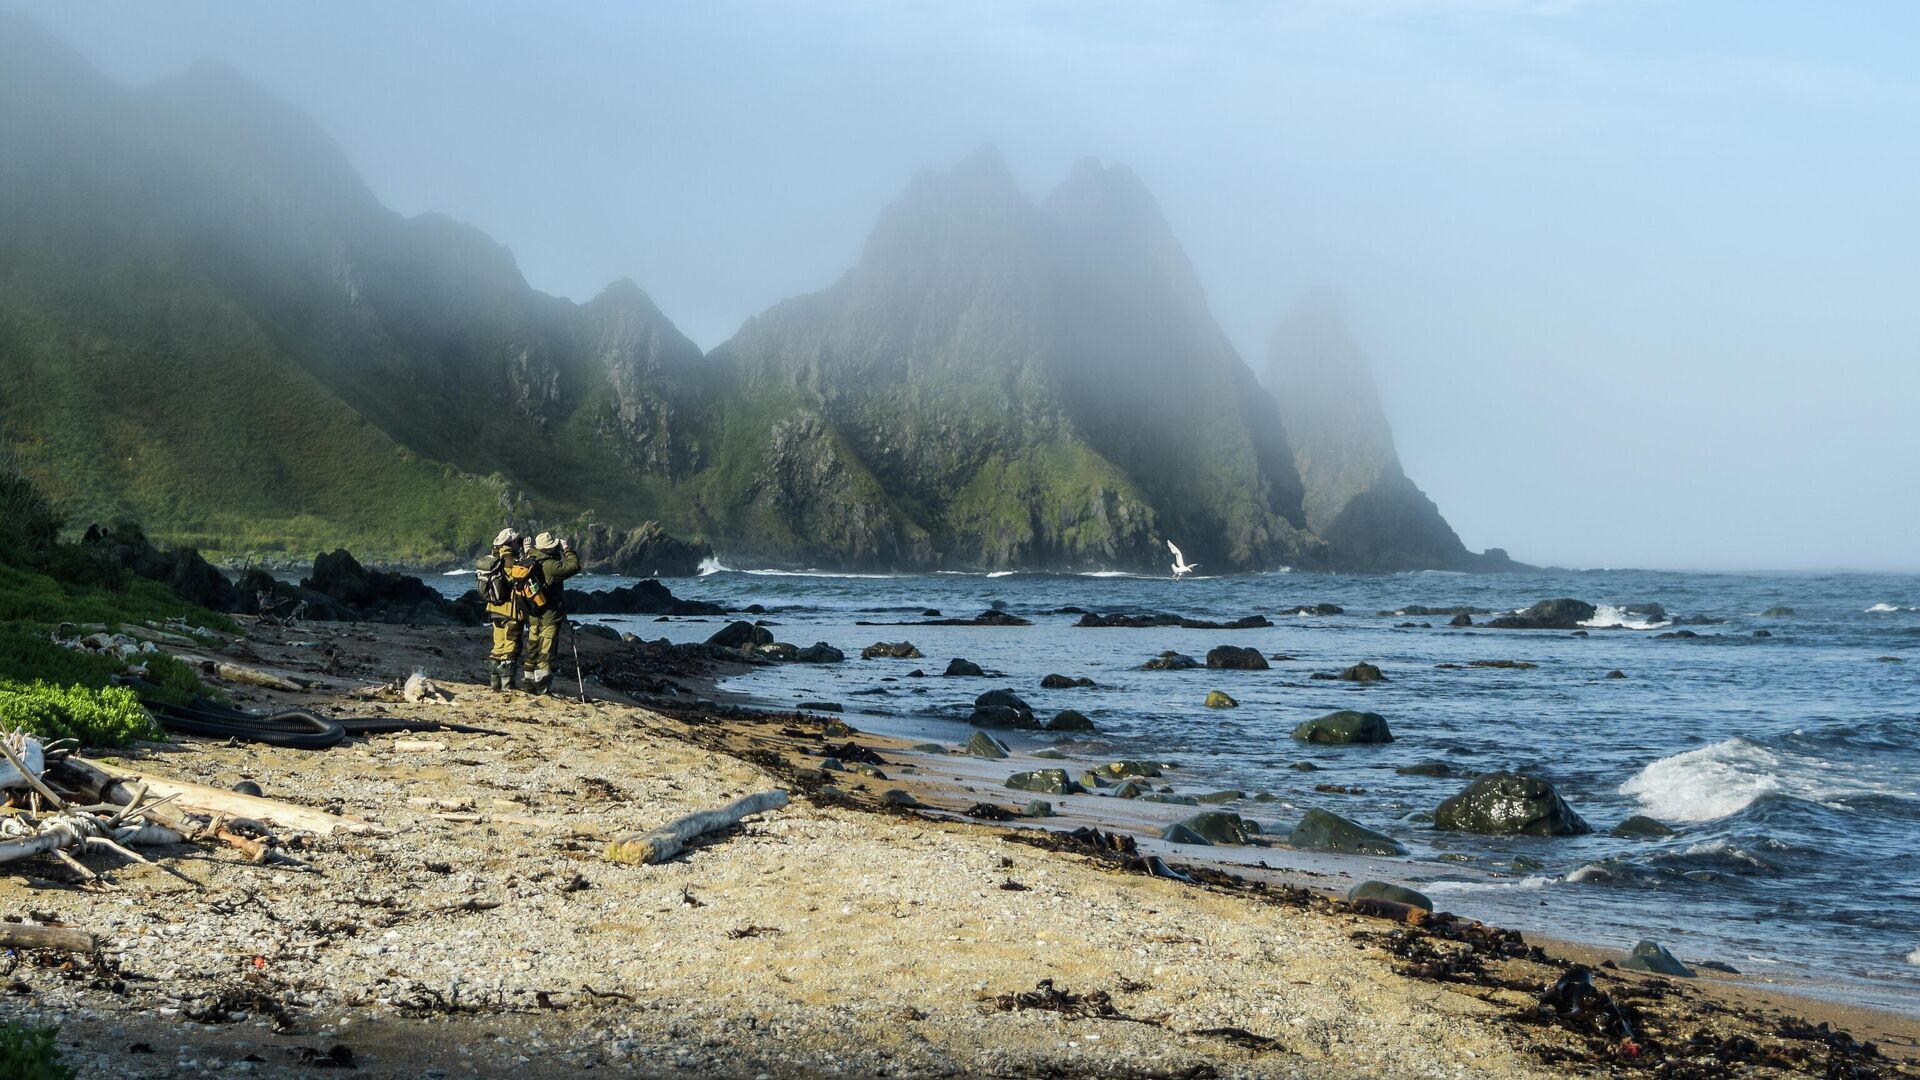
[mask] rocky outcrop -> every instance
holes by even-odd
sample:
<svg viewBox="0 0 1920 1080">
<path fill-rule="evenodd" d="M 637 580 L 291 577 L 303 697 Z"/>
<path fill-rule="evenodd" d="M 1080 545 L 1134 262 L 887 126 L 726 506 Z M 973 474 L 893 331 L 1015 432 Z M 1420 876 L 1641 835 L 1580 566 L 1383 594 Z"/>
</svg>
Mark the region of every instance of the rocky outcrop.
<svg viewBox="0 0 1920 1080">
<path fill-rule="evenodd" d="M 477 596 L 471 594 L 457 601 L 451 601 L 416 577 L 365 568 L 345 549 L 317 556 L 310 575 L 299 583 L 302 589 L 325 596 L 353 612 L 355 618 L 365 621 L 425 625 L 477 625 L 483 618 Z"/>
<path fill-rule="evenodd" d="M 1104 614 L 1088 612 L 1082 615 L 1075 626 L 1085 628 L 1143 628 L 1176 627 L 1189 629 L 1234 630 L 1269 628 L 1274 624 L 1265 616 L 1250 615 L 1225 623 L 1164 613 L 1122 614 Z"/>
<path fill-rule="evenodd" d="M 1594 618 L 1597 608 L 1592 604 L 1572 598 L 1560 598 L 1541 601 L 1522 611 L 1490 619 L 1486 625 L 1498 629 L 1536 629 L 1569 630 L 1579 629 L 1583 623 Z"/>
<path fill-rule="evenodd" d="M 190 548 L 162 550 L 153 545 L 138 526 L 126 523 L 107 528 L 96 524 L 89 527 L 81 544 L 109 564 L 165 585 L 182 599 L 214 611 L 224 612 L 234 610 L 237 594 L 232 582 L 195 550 Z"/>
<path fill-rule="evenodd" d="M 649 521 L 623 533 L 603 524 L 593 523 L 578 531 L 573 543 L 586 571 L 642 578 L 696 576 L 700 571 L 702 564 L 713 557 L 712 547 L 704 542 L 690 542 L 671 536 L 656 522 Z"/>
<path fill-rule="evenodd" d="M 678 598 L 663 584 L 650 578 L 609 590 L 568 591 L 565 596 L 565 606 L 568 614 L 634 614 L 688 616 L 711 616 L 728 614 L 726 607 L 707 601 L 685 600 Z"/>
<path fill-rule="evenodd" d="M 1349 328 L 1345 300 L 1334 291 L 1321 291 L 1304 298 L 1271 334 L 1262 382 L 1278 403 L 1304 490 L 1302 505 L 1308 527 L 1329 545 L 1328 560 L 1345 571 L 1384 572 L 1423 569 L 1493 570 L 1512 566 L 1502 551 L 1476 555 L 1467 550 L 1431 500 L 1404 474 L 1367 360 Z"/>
</svg>

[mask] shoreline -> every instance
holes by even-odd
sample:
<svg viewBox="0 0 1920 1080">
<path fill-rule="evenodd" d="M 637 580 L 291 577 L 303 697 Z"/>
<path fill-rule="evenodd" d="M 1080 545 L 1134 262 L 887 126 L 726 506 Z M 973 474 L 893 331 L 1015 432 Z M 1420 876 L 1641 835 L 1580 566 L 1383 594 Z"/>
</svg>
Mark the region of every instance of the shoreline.
<svg viewBox="0 0 1920 1080">
<path fill-rule="evenodd" d="M 182 740 L 111 759 L 217 787 L 252 778 L 272 797 L 367 818 L 387 835 L 314 839 L 296 850 L 311 872 L 251 866 L 226 851 L 189 848 L 167 860 L 206 884 L 201 891 L 147 868 L 89 859 L 121 884 L 112 892 L 82 892 L 46 865 L 14 863 L 0 880 L 0 908 L 49 914 L 102 935 L 120 988 L 96 971 L 29 965 L 15 970 L 31 989 L 5 998 L 7 1013 L 66 1018 L 61 1045 L 105 1075 L 187 1076 L 216 1059 L 268 1075 L 305 1075 L 298 1053 L 349 1044 L 364 1075 L 574 1075 L 587 1068 L 659 1069 L 694 1075 L 945 1074 L 1080 1075 L 1553 1075 L 1593 1054 L 1590 1038 L 1530 1015 L 1533 995 L 1581 949 L 1555 942 L 1537 962 L 1489 928 L 1404 928 L 1236 866 L 1230 875 L 1178 852 L 1195 885 L 1134 873 L 1108 856 L 953 816 L 959 799 L 1013 803 L 1010 791 L 941 775 L 952 758 L 911 758 L 889 737 L 836 731 L 818 717 L 731 714 L 728 706 L 497 698 L 479 685 L 481 631 L 308 623 L 295 632 L 248 626 L 260 663 L 319 683 L 301 695 L 235 687 L 237 703 L 463 720 L 504 735 L 373 736 L 322 752 Z M 1697 1030 L 1823 1056 L 1826 1046 L 1781 1035 L 1780 1013 L 1822 1020 L 1882 1046 L 1867 1075 L 1920 1075 L 1920 1021 L 1712 980 L 1674 981 L 1600 970 L 1595 984 L 1642 1011 L 1650 1038 L 1677 1045 Z M 622 867 L 599 857 L 610 836 L 773 785 L 792 790 L 794 802 L 661 867 Z M 838 793 L 804 776 L 824 748 L 849 741 L 876 748 L 889 779 L 846 776 Z M 447 705 L 350 695 L 418 667 L 455 695 Z M 948 811 L 927 815 L 880 803 L 893 786 Z M 1080 1002 L 1021 1004 L 1045 978 Z M 598 666 L 628 647 L 583 636 L 581 652 Z M 664 676 L 712 694 L 724 672 Z M 249 1018 L 200 1024 L 208 1001 Z M 274 1034 L 262 996 L 292 1022 Z M 1407 970 L 1458 965 L 1438 982 Z M 1756 1075 L 1794 1074 L 1762 1062 Z"/>
</svg>

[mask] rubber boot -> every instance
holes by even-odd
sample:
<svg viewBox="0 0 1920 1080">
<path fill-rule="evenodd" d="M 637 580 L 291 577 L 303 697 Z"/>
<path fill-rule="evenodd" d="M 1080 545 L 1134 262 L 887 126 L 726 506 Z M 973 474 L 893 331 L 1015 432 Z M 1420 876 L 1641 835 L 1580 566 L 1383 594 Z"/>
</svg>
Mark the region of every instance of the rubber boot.
<svg viewBox="0 0 1920 1080">
<path fill-rule="evenodd" d="M 506 674 L 508 686 L 511 690 L 520 691 L 525 691 L 528 687 L 517 661 L 503 665 L 507 669 Z"/>
<path fill-rule="evenodd" d="M 489 661 L 489 686 L 491 691 L 498 692 L 504 689 L 503 665 L 497 662 Z"/>
</svg>

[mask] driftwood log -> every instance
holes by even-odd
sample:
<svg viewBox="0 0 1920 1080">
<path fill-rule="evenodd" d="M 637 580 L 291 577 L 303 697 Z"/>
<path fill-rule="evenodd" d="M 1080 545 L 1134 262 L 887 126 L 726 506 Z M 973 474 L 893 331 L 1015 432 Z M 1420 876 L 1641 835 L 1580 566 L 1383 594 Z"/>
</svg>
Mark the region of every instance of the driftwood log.
<svg viewBox="0 0 1920 1080">
<path fill-rule="evenodd" d="M 697 837 L 732 826 L 748 816 L 787 806 L 788 796 L 784 790 L 774 789 L 743 797 L 721 808 L 687 815 L 657 829 L 620 836 L 611 841 L 606 852 L 608 858 L 618 863 L 657 864 L 671 859 Z"/>
<path fill-rule="evenodd" d="M 126 773 L 116 780 L 96 763 L 72 757 L 67 763 L 94 770 L 106 779 L 97 796 L 101 802 L 126 803 L 136 785 L 144 785 L 151 794 L 159 796 L 176 796 L 176 802 L 183 807 L 234 818 L 253 819 L 270 822 L 285 828 L 328 836 L 337 832 L 364 833 L 376 831 L 372 824 L 352 816 L 331 814 L 315 809 L 184 781 L 174 780 L 145 773 Z"/>
<path fill-rule="evenodd" d="M 297 679 L 266 670 L 224 661 L 211 661 L 213 672 L 219 679 L 288 692 L 298 692 L 313 685 L 310 681 Z"/>
<path fill-rule="evenodd" d="M 87 953 L 95 952 L 96 942 L 92 934 L 78 928 L 45 926 L 28 923 L 0 923 L 0 948 L 51 949 Z"/>
</svg>

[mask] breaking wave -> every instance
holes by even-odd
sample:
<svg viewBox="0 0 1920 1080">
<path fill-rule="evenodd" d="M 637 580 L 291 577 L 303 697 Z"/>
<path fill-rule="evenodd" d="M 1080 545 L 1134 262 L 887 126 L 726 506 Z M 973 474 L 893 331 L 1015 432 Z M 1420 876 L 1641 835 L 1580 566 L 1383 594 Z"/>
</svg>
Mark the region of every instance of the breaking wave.
<svg viewBox="0 0 1920 1080">
<path fill-rule="evenodd" d="M 702 577 L 721 572 L 728 572 L 732 569 L 726 566 L 713 556 L 708 556 L 701 561 L 697 569 L 697 575 Z"/>
<path fill-rule="evenodd" d="M 1739 736 L 1651 762 L 1619 787 L 1620 794 L 1636 797 L 1647 813 L 1666 821 L 1701 822 L 1730 816 L 1768 797 L 1795 798 L 1833 809 L 1847 809 L 1839 800 L 1864 796 L 1911 797 L 1902 787 L 1861 782 L 1856 766 L 1790 750 L 1771 748 Z"/>
<path fill-rule="evenodd" d="M 1648 630 L 1661 628 L 1671 625 L 1671 621 L 1666 619 L 1653 619 L 1644 614 L 1628 612 L 1624 607 L 1602 604 L 1597 606 L 1595 615 L 1590 619 L 1584 621 L 1579 625 L 1590 628 L 1610 628 L 1619 627 L 1632 630 Z"/>
</svg>

